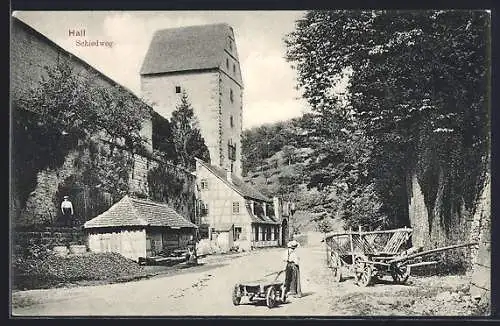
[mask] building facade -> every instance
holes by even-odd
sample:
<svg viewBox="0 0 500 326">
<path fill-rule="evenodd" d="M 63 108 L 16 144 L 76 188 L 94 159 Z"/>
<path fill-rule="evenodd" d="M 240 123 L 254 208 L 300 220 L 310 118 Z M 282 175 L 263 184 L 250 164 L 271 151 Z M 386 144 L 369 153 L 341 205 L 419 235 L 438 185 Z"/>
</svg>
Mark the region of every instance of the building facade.
<svg viewBox="0 0 500 326">
<path fill-rule="evenodd" d="M 200 232 L 201 238 L 207 238 L 214 241 L 234 242 L 243 246 L 253 248 L 279 246 L 284 243 L 282 207 L 278 198 L 269 198 L 244 182 L 235 175 L 219 167 L 197 160 L 197 181 L 200 192 L 201 219 Z M 221 233 L 225 236 L 222 240 L 218 238 Z M 225 237 L 230 236 L 229 241 Z"/>
<path fill-rule="evenodd" d="M 169 119 L 178 104 L 183 93 L 186 93 L 197 117 L 201 133 L 210 152 L 211 164 L 227 169 L 237 176 L 241 176 L 241 149 L 243 84 L 234 33 L 227 23 L 160 30 L 154 34 L 141 68 L 141 95 L 152 105 L 156 112 Z"/>
</svg>

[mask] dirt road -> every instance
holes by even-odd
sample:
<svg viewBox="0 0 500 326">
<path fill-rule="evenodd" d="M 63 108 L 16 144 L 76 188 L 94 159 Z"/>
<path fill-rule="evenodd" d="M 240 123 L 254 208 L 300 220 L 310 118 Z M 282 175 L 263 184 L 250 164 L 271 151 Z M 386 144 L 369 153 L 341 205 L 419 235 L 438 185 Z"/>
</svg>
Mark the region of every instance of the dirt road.
<svg viewBox="0 0 500 326">
<path fill-rule="evenodd" d="M 435 306 L 442 306 L 435 296 L 443 292 L 464 290 L 465 279 L 459 277 L 418 279 L 408 286 L 385 284 L 378 284 L 372 287 L 364 288 L 356 287 L 351 280 L 340 283 L 334 283 L 331 278 L 331 274 L 325 265 L 325 252 L 319 241 L 313 241 L 308 246 L 298 248 L 302 261 L 301 273 L 304 296 L 300 298 L 290 298 L 287 303 L 269 310 L 264 304 L 247 303 L 244 298 L 240 306 L 234 306 L 230 298 L 234 284 L 243 280 L 254 280 L 283 268 L 281 257 L 283 249 L 274 248 L 257 251 L 219 263 L 208 263 L 204 266 L 185 273 L 126 283 L 84 287 L 25 291 L 13 293 L 13 299 L 17 307 L 12 310 L 13 315 L 26 316 L 94 316 L 98 315 L 129 316 L 171 316 L 176 315 L 231 316 L 274 315 L 291 316 L 389 315 L 442 314 L 425 306 L 419 307 L 426 300 Z M 451 303 L 458 310 L 443 315 L 456 315 L 469 314 L 456 303 Z M 435 286 L 429 287 L 427 282 L 434 282 Z"/>
</svg>

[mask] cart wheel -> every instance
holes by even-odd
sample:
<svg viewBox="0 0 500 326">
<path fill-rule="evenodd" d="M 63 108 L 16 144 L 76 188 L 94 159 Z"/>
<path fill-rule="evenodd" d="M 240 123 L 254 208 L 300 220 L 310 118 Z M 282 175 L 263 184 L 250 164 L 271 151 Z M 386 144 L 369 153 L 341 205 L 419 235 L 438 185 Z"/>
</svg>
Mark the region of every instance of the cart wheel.
<svg viewBox="0 0 500 326">
<path fill-rule="evenodd" d="M 341 268 L 342 266 L 342 262 L 340 258 L 337 254 L 332 253 L 331 260 L 331 266 L 333 274 L 334 280 L 336 282 L 341 282 L 342 280 L 342 272 Z"/>
<path fill-rule="evenodd" d="M 367 260 L 362 256 L 358 256 L 355 260 L 356 265 L 355 278 L 356 283 L 358 286 L 365 287 L 371 284 L 372 279 L 373 267 L 372 265 L 362 262 L 360 261 Z"/>
<path fill-rule="evenodd" d="M 241 301 L 241 296 L 240 289 L 239 285 L 235 285 L 234 290 L 233 288 L 232 299 L 233 305 L 239 305 Z"/>
<path fill-rule="evenodd" d="M 266 304 L 268 308 L 273 308 L 276 304 L 276 291 L 273 286 L 269 286 L 266 295 Z"/>
<path fill-rule="evenodd" d="M 393 267 L 391 271 L 391 275 L 395 284 L 405 284 L 407 281 L 410 275 L 410 268 L 409 268 L 405 265 L 401 265 L 397 266 L 393 266 Z"/>
</svg>

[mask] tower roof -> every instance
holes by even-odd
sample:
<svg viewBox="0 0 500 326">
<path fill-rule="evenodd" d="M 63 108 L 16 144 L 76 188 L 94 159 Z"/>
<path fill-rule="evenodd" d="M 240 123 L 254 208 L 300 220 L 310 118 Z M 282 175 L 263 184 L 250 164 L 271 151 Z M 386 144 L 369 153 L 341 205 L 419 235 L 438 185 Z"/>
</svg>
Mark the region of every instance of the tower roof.
<svg viewBox="0 0 500 326">
<path fill-rule="evenodd" d="M 140 74 L 143 75 L 185 71 L 190 70 L 212 69 L 221 67 L 229 53 L 224 54 L 228 44 L 228 38 L 234 39 L 232 28 L 228 24 L 222 23 L 216 24 L 173 28 L 156 31 L 152 39 L 141 68 Z"/>
</svg>

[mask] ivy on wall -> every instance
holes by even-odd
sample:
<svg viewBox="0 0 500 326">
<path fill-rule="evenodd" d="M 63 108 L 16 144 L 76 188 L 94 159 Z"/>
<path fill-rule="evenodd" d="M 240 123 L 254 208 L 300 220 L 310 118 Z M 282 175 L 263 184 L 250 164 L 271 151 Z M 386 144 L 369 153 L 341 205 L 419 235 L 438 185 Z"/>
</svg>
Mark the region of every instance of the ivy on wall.
<svg viewBox="0 0 500 326">
<path fill-rule="evenodd" d="M 195 213 L 196 209 L 195 204 L 195 197 L 193 192 L 194 186 L 193 180 L 190 180 L 186 173 L 177 171 L 175 167 L 160 162 L 159 164 L 148 171 L 149 199 L 154 201 L 165 202 L 172 206 L 175 210 L 181 213 L 192 221 L 194 221 Z"/>
<path fill-rule="evenodd" d="M 133 161 L 132 153 L 144 151 L 144 138 L 141 134 L 142 124 L 150 113 L 150 107 L 130 93 L 117 86 L 103 86 L 95 76 L 87 72 L 76 73 L 69 62 L 62 61 L 56 66 L 46 67 L 46 74 L 36 87 L 24 89 L 19 98 L 13 100 L 13 183 L 14 195 L 22 208 L 17 213 L 24 216 L 14 216 L 15 220 L 31 224 L 50 223 L 54 222 L 60 214 L 58 209 L 63 195 L 77 193 L 76 189 L 83 189 L 97 198 L 97 194 L 110 194 L 115 202 L 128 191 L 128 180 Z M 68 157 L 71 152 L 76 154 Z"/>
</svg>

